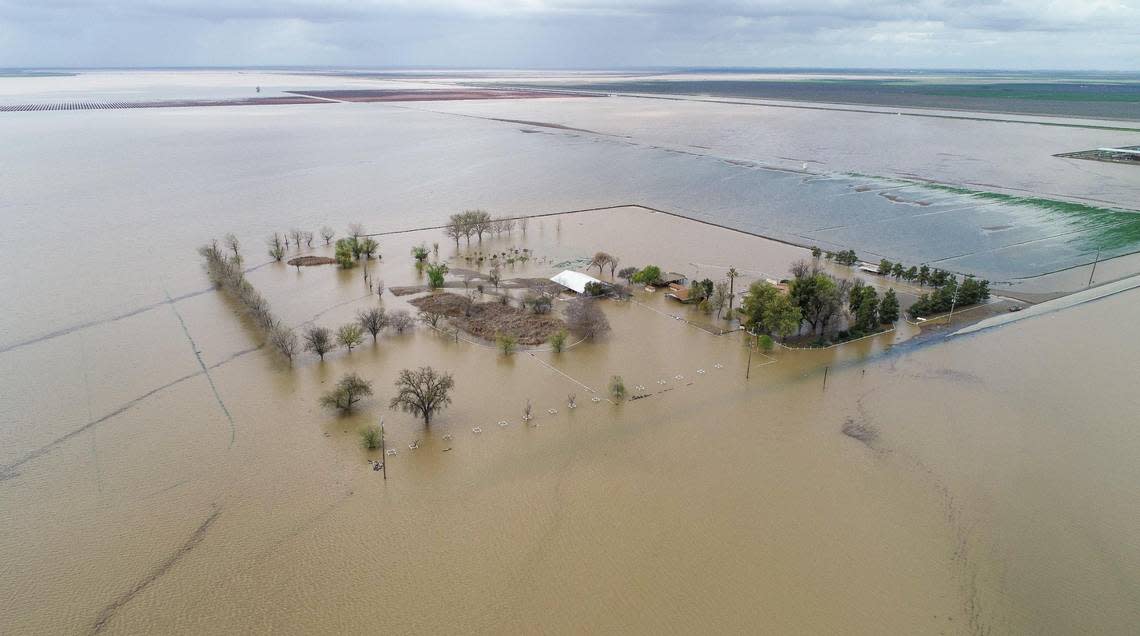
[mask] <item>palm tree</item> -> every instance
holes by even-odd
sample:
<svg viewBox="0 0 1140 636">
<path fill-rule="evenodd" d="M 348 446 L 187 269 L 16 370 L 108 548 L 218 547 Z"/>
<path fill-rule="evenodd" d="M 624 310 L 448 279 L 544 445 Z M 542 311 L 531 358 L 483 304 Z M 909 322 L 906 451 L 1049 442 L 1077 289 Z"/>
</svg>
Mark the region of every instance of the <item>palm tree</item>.
<svg viewBox="0 0 1140 636">
<path fill-rule="evenodd" d="M 734 267 L 730 267 L 727 273 L 730 285 L 728 303 L 728 312 L 731 319 L 732 315 L 734 298 L 734 284 L 735 278 L 739 277 L 740 273 Z"/>
</svg>

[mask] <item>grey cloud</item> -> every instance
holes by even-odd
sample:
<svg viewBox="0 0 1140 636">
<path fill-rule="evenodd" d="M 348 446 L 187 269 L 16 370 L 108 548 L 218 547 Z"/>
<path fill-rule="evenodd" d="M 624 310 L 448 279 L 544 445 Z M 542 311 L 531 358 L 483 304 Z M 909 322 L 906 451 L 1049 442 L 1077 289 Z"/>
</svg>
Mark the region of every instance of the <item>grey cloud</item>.
<svg viewBox="0 0 1140 636">
<path fill-rule="evenodd" d="M 245 0 L 109 0 L 99 4 L 73 0 L 0 0 L 0 65 L 181 65 L 216 64 L 548 66 L 821 65 L 978 66 L 1134 68 L 1140 53 L 1140 0 L 999 1 L 963 0 L 814 0 L 286 0 L 274 3 Z"/>
</svg>

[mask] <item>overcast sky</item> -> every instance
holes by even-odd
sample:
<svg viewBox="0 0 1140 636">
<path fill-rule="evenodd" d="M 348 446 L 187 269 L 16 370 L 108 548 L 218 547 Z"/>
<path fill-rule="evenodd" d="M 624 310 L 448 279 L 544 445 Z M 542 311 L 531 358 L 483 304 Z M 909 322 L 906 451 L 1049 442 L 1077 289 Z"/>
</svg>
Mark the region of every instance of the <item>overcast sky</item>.
<svg viewBox="0 0 1140 636">
<path fill-rule="evenodd" d="M 1140 0 L 583 0 L 104 0 L 0 0 L 0 66 L 198 66 L 287 65 L 607 68 L 657 66 L 764 66 L 1080 69 L 1140 70 Z"/>
</svg>

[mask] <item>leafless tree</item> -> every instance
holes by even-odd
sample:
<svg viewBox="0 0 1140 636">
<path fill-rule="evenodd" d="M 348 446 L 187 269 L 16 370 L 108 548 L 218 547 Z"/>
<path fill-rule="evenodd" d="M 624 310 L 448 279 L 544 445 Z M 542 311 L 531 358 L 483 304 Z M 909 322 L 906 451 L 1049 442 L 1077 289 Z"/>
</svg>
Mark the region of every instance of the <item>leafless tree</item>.
<svg viewBox="0 0 1140 636">
<path fill-rule="evenodd" d="M 269 247 L 269 255 L 277 261 L 281 261 L 285 254 L 285 248 L 282 242 L 280 235 L 275 232 L 272 237 L 267 240 L 267 243 Z"/>
<path fill-rule="evenodd" d="M 362 329 L 360 324 L 354 322 L 343 325 L 338 329 L 336 338 L 338 344 L 348 349 L 349 354 L 354 347 L 359 345 L 362 341 Z"/>
<path fill-rule="evenodd" d="M 405 369 L 401 370 L 395 384 L 398 393 L 391 399 L 389 407 L 411 413 L 423 418 L 425 425 L 430 425 L 431 417 L 452 402 L 450 393 L 454 386 L 452 374 L 437 372 L 433 368 L 425 366 L 415 370 Z"/>
<path fill-rule="evenodd" d="M 335 231 L 331 227 L 327 226 L 323 226 L 320 230 L 320 234 L 322 238 L 326 242 L 326 246 L 328 246 L 335 235 Z"/>
<path fill-rule="evenodd" d="M 378 333 L 387 326 L 388 319 L 383 308 L 374 307 L 367 310 L 362 310 L 358 315 L 358 320 L 363 329 L 369 332 L 374 339 L 374 343 L 377 343 Z"/>
<path fill-rule="evenodd" d="M 364 226 L 360 222 L 356 222 L 348 224 L 348 234 L 352 237 L 356 238 L 365 235 L 366 233 Z"/>
<path fill-rule="evenodd" d="M 281 325 L 279 325 L 269 332 L 269 340 L 271 344 L 291 362 L 299 347 L 298 339 L 295 333 L 291 330 Z"/>
<path fill-rule="evenodd" d="M 413 320 L 409 313 L 405 310 L 397 310 L 391 314 L 389 321 L 389 325 L 397 331 L 397 333 L 402 333 L 413 325 Z"/>
<path fill-rule="evenodd" d="M 232 233 L 227 233 L 224 238 L 224 242 L 227 248 L 232 251 L 236 260 L 240 262 L 241 260 L 240 251 L 240 243 L 237 237 Z"/>
<path fill-rule="evenodd" d="M 446 236 L 455 240 L 457 249 L 459 246 L 459 241 L 464 235 L 463 221 L 460 215 L 456 214 L 451 216 L 444 229 Z"/>
<path fill-rule="evenodd" d="M 306 231 L 303 233 L 303 237 L 306 243 L 306 246 L 310 248 L 312 247 L 312 242 L 314 239 L 314 233 L 310 231 Z"/>
<path fill-rule="evenodd" d="M 481 243 L 483 235 L 491 230 L 492 220 L 490 214 L 483 210 L 473 210 L 469 212 L 473 232 L 477 234 L 479 242 Z"/>
<path fill-rule="evenodd" d="M 324 355 L 335 348 L 336 346 L 331 333 L 328 328 L 316 326 L 312 326 L 305 331 L 303 337 L 305 344 L 305 349 L 319 355 L 322 360 Z"/>
<path fill-rule="evenodd" d="M 435 309 L 426 309 L 420 312 L 419 316 L 422 322 L 434 328 L 438 326 L 439 322 L 446 316 L 443 312 Z"/>
<path fill-rule="evenodd" d="M 566 321 L 570 329 L 581 336 L 587 338 L 593 338 L 609 330 L 610 326 L 604 314 L 598 306 L 598 300 L 591 298 L 577 298 L 569 303 L 566 312 Z"/>
<path fill-rule="evenodd" d="M 295 228 L 290 230 L 289 235 L 292 239 L 295 246 L 299 251 L 303 240 L 305 235 L 304 232 Z"/>
</svg>

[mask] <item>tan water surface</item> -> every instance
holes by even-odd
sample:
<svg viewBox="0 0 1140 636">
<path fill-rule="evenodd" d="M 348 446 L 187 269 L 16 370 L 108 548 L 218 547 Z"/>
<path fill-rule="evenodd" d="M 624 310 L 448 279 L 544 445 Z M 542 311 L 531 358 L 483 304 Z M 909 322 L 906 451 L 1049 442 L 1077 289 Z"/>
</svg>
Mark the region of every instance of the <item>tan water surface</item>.
<svg viewBox="0 0 1140 636">
<path fill-rule="evenodd" d="M 819 634 L 1128 633 L 1140 619 L 1140 507 L 1135 383 L 1140 340 L 1109 335 L 1140 319 L 1135 292 L 974 335 L 916 345 L 910 327 L 837 349 L 752 354 L 737 334 L 713 335 L 698 325 L 721 324 L 656 293 L 637 291 L 632 302 L 606 302 L 612 333 L 559 354 L 539 350 L 503 356 L 486 343 L 458 341 L 422 326 L 319 359 L 307 353 L 290 366 L 261 343 L 262 337 L 222 293 L 208 291 L 131 316 L 5 352 L 0 359 L 2 457 L 0 559 L 0 633 L 283 633 L 726 632 Z M 453 267 L 479 268 L 464 255 L 529 246 L 537 259 L 506 270 L 506 278 L 546 276 L 603 248 L 633 266 L 647 263 L 719 280 L 729 265 L 746 273 L 736 284 L 781 273 L 806 251 L 637 208 L 530 220 L 528 230 L 456 249 L 438 230 L 379 236 L 383 259 L 367 267 L 390 286 L 423 283 L 408 252 L 413 244 L 436 242 Z M 368 295 L 362 270 L 270 264 L 248 274 L 286 323 L 337 326 L 367 306 L 406 307 L 406 297 Z M 386 407 L 398 369 L 427 364 L 456 375 L 454 402 L 430 427 Z M 377 392 L 345 418 L 318 408 L 317 396 L 350 369 L 373 381 Z M 388 436 L 387 481 L 366 462 L 381 457 L 360 447 L 358 429 L 383 417 Z M 642 399 L 610 403 L 604 387 L 615 373 Z M 840 432 L 848 418 L 878 432 L 867 444 Z M 529 398 L 537 414 L 529 426 L 520 419 Z"/>
</svg>

